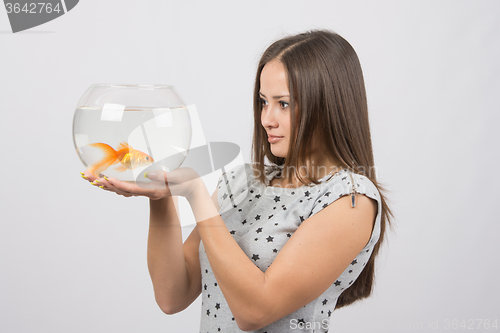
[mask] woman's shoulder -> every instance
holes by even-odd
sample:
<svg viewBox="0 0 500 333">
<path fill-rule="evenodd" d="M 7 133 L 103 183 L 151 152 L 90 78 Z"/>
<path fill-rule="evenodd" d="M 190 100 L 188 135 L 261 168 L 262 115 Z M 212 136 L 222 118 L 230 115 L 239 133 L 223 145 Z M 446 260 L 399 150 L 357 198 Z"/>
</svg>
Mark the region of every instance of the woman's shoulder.
<svg viewBox="0 0 500 333">
<path fill-rule="evenodd" d="M 362 194 L 378 202 L 379 208 L 381 204 L 379 192 L 377 188 L 368 176 L 354 172 L 353 170 L 347 169 L 343 169 L 335 174 L 330 178 L 320 184 L 317 194 L 314 208 L 311 213 L 312 215 L 329 205 L 338 199 L 345 196 Z"/>
<path fill-rule="evenodd" d="M 337 200 L 345 196 L 350 196 L 349 200 L 352 208 L 356 207 L 356 203 L 361 199 L 359 195 L 363 195 L 376 201 L 378 209 L 376 215 L 374 223 L 374 228 L 370 240 L 366 247 L 372 246 L 378 241 L 380 234 L 380 222 L 381 217 L 380 213 L 382 208 L 380 196 L 378 189 L 368 176 L 360 174 L 348 169 L 344 169 L 337 173 L 330 179 L 320 185 L 320 190 L 317 194 L 308 217 L 313 216 L 327 207 Z M 341 209 L 347 209 L 343 205 Z"/>
<path fill-rule="evenodd" d="M 324 182 L 323 187 L 328 191 L 333 190 L 335 194 L 339 197 L 349 194 L 354 193 L 359 194 L 363 194 L 374 199 L 378 201 L 380 197 L 379 191 L 375 185 L 370 179 L 367 175 L 361 174 L 349 169 L 343 169 L 337 173 L 330 179 Z"/>
</svg>

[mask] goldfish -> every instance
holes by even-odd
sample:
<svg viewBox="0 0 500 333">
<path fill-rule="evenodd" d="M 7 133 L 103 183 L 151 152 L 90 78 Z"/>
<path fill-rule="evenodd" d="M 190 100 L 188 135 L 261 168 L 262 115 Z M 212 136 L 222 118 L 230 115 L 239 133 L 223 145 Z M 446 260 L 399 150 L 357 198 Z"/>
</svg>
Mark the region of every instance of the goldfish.
<svg viewBox="0 0 500 333">
<path fill-rule="evenodd" d="M 103 152 L 104 156 L 101 160 L 90 166 L 88 170 L 96 177 L 110 166 L 120 163 L 120 165 L 113 169 L 119 172 L 123 172 L 127 170 L 134 169 L 139 166 L 146 166 L 152 164 L 154 161 L 151 156 L 143 152 L 133 149 L 127 142 L 121 142 L 116 150 L 107 144 L 103 143 L 97 143 L 89 144 L 89 146 L 97 148 Z"/>
</svg>

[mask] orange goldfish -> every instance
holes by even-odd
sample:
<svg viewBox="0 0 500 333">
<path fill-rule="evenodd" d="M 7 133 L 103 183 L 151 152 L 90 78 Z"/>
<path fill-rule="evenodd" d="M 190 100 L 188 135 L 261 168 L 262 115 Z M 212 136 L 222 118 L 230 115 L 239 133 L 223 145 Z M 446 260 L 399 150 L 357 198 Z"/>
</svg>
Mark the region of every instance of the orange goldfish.
<svg viewBox="0 0 500 333">
<path fill-rule="evenodd" d="M 99 161 L 91 166 L 90 166 L 89 170 L 94 176 L 98 177 L 98 175 L 112 165 L 119 163 L 122 164 L 113 169 L 119 172 L 123 172 L 127 170 L 134 169 L 139 166 L 146 166 L 152 164 L 154 161 L 152 157 L 145 153 L 134 149 L 126 142 L 121 142 L 116 150 L 107 144 L 103 143 L 95 143 L 88 145 L 99 149 L 104 153 L 104 157 Z"/>
</svg>

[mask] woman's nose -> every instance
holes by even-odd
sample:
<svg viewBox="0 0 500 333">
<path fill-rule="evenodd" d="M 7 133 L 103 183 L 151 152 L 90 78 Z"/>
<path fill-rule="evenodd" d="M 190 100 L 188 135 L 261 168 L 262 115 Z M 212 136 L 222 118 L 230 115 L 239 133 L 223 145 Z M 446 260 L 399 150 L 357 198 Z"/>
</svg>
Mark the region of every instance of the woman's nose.
<svg viewBox="0 0 500 333">
<path fill-rule="evenodd" d="M 274 116 L 274 112 L 268 107 L 266 107 L 266 108 L 262 110 L 261 117 L 261 122 L 263 126 L 264 127 L 266 128 L 271 127 L 276 127 L 278 126 L 278 122 L 276 121 L 276 117 Z"/>
</svg>

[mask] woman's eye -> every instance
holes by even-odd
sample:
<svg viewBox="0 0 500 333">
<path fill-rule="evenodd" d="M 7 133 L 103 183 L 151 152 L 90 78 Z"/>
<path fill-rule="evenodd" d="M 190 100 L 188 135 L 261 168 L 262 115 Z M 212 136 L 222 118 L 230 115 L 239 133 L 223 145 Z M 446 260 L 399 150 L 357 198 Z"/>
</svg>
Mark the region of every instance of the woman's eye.
<svg viewBox="0 0 500 333">
<path fill-rule="evenodd" d="M 260 99 L 260 103 L 261 107 L 263 107 L 267 105 L 267 101 L 261 98 Z"/>
<path fill-rule="evenodd" d="M 285 109 L 286 108 L 290 105 L 289 104 L 288 102 L 281 101 L 279 102 L 281 107 L 281 108 Z"/>
</svg>

